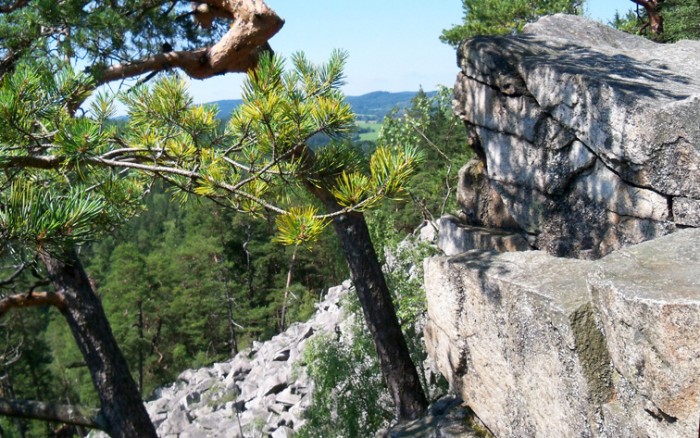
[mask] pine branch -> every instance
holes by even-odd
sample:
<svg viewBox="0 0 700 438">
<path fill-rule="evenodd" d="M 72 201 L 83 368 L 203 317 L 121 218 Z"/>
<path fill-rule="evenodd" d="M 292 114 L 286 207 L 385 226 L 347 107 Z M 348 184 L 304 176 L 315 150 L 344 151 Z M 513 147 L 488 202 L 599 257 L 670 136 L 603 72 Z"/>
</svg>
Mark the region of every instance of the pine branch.
<svg viewBox="0 0 700 438">
<path fill-rule="evenodd" d="M 99 157 L 92 157 L 85 160 L 86 161 L 102 167 L 135 169 L 156 174 L 165 174 L 183 176 L 195 180 L 206 180 L 200 173 L 180 168 L 164 166 L 143 164 L 136 162 L 129 162 L 107 159 Z M 11 156 L 2 158 L 0 162 L 0 169 L 7 168 L 21 167 L 41 169 L 58 169 L 65 160 L 55 156 Z M 287 214 L 285 210 L 271 204 L 258 197 L 230 184 L 214 181 L 210 181 L 213 186 L 221 189 L 235 195 L 239 195 L 256 203 L 268 210 L 281 214 Z"/>
<path fill-rule="evenodd" d="M 179 68 L 192 78 L 203 79 L 230 72 L 246 72 L 256 66 L 260 51 L 269 50 L 268 41 L 282 28 L 284 21 L 261 0 L 241 0 L 234 2 L 222 0 L 205 0 L 194 11 L 195 18 L 205 27 L 215 18 L 227 18 L 233 22 L 228 32 L 215 45 L 184 51 L 174 51 L 155 55 L 139 60 L 111 66 L 99 74 L 97 83 L 101 84 L 117 80 L 133 77 L 167 68 Z"/>
<path fill-rule="evenodd" d="M 0 415 L 18 418 L 32 419 L 62 423 L 71 425 L 87 427 L 95 429 L 104 430 L 106 426 L 102 417 L 100 410 L 91 408 L 84 408 L 76 406 L 55 404 L 37 401 L 25 400 L 16 400 L 0 398 Z"/>
<path fill-rule="evenodd" d="M 647 13 L 648 21 L 642 27 L 639 32 L 642 33 L 650 26 L 652 33 L 659 35 L 663 33 L 663 17 L 660 12 L 660 5 L 664 0 L 629 0 L 638 5 L 644 7 Z"/>
<path fill-rule="evenodd" d="M 31 292 L 27 294 L 23 293 L 13 295 L 0 299 L 0 319 L 11 309 L 18 308 L 38 307 L 41 306 L 53 306 L 61 310 L 65 309 L 65 304 L 63 295 L 58 293 L 40 292 Z"/>
<path fill-rule="evenodd" d="M 171 174 L 188 177 L 193 180 L 207 180 L 214 186 L 230 193 L 236 195 L 246 198 L 256 203 L 266 209 L 281 214 L 288 213 L 283 209 L 273 205 L 256 196 L 245 191 L 238 187 L 222 182 L 209 180 L 203 177 L 200 173 L 175 167 L 160 166 L 137 163 L 114 161 L 97 158 L 90 161 L 96 164 L 103 164 L 109 167 L 120 167 L 138 169 L 143 171 L 150 172 L 157 174 Z"/>
<path fill-rule="evenodd" d="M 49 170 L 59 168 L 63 162 L 62 158 L 55 156 L 45 155 L 47 156 L 33 155 L 28 156 L 0 156 L 0 169 L 21 168 L 31 168 Z"/>
</svg>

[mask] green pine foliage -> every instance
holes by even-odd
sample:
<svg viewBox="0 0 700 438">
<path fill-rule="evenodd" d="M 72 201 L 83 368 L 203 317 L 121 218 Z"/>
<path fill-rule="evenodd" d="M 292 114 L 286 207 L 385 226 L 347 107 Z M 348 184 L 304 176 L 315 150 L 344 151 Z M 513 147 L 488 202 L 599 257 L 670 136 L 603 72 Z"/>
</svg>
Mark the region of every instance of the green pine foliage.
<svg viewBox="0 0 700 438">
<path fill-rule="evenodd" d="M 87 165 L 88 159 L 105 150 L 109 139 L 115 132 L 113 127 L 105 122 L 111 110 L 98 100 L 93 107 L 95 117 L 73 117 L 72 105 L 83 101 L 91 85 L 91 79 L 66 67 L 51 75 L 40 65 L 19 64 L 14 71 L 3 76 L 0 83 L 0 122 L 4 127 L 0 136 L 0 165 L 11 162 L 28 163 L 3 174 L 0 182 L 3 189 L 0 193 L 0 238 L 16 252 L 19 248 L 49 251 L 94 240 L 138 213 L 145 180 L 128 176 L 119 176 L 109 169 L 99 169 Z M 40 169 L 54 166 L 55 170 L 48 172 Z M 61 156 L 59 160 L 53 161 L 55 156 Z"/>
<path fill-rule="evenodd" d="M 317 198 L 330 198 L 348 211 L 365 211 L 376 206 L 382 200 L 405 196 L 404 185 L 420 159 L 415 149 L 404 144 L 379 145 L 370 157 L 363 157 L 346 141 L 356 128 L 354 116 L 338 87 L 343 83 L 343 70 L 347 55 L 335 50 L 326 64 L 315 66 L 301 53 L 292 56 L 290 69 L 285 69 L 284 60 L 274 56 L 262 56 L 256 71 L 250 74 L 244 86 L 243 102 L 233 113 L 222 135 L 219 130 L 214 109 L 192 105 L 184 83 L 177 78 L 165 78 L 150 89 L 142 88 L 125 97 L 130 117 L 128 133 L 122 140 L 123 144 L 140 145 L 130 151 L 137 159 L 158 162 L 162 177 L 185 193 L 208 197 L 239 211 L 259 216 L 265 211 L 288 216 L 279 222 L 287 232 L 298 233 L 281 237 L 284 242 L 313 242 L 330 218 L 322 215 L 313 216 L 314 226 L 308 221 L 308 207 L 320 208 Z M 320 133 L 336 141 L 316 151 L 307 143 Z"/>
<path fill-rule="evenodd" d="M 561 13 L 578 14 L 582 12 L 583 1 L 578 0 L 462 0 L 464 13 L 463 22 L 443 31 L 440 40 L 456 48 L 464 39 L 482 35 L 503 35 L 519 33 L 527 23 L 534 22 L 541 16 Z"/>
<path fill-rule="evenodd" d="M 700 39 L 700 0 L 694 0 L 685 1 L 675 0 L 669 0 L 663 4 L 662 13 L 664 16 L 664 33 L 663 38 L 664 42 L 673 42 L 685 39 L 691 39 L 695 40 Z"/>
<path fill-rule="evenodd" d="M 619 30 L 629 33 L 637 33 L 642 25 L 641 19 L 637 15 L 634 11 L 631 10 L 622 15 L 618 10 L 609 24 L 613 27 Z"/>
<path fill-rule="evenodd" d="M 63 64 L 67 58 L 77 58 L 90 67 L 90 72 L 98 77 L 103 67 L 115 61 L 119 62 L 133 58 L 134 54 L 147 55 L 161 52 L 163 43 L 179 44 L 186 48 L 205 45 L 217 40 L 227 29 L 224 23 L 215 22 L 211 32 L 205 31 L 192 20 L 185 19 L 191 11 L 188 3 L 156 0 L 145 3 L 141 0 L 124 0 L 117 2 L 99 2 L 69 1 L 59 2 L 43 1 L 33 2 L 29 8 L 22 2 L 11 2 L 6 5 L 16 4 L 21 6 L 10 12 L 0 14 L 0 34 L 2 38 L 3 59 L 7 53 L 12 56 L 27 55 L 31 58 L 44 60 L 48 63 Z"/>
<path fill-rule="evenodd" d="M 451 91 L 443 87 L 435 94 L 429 97 L 422 90 L 413 98 L 410 106 L 402 113 L 397 110 L 388 115 L 384 121 L 378 142 L 379 145 L 404 144 L 410 145 L 422 156 L 408 185 L 406 199 L 400 202 L 386 203 L 374 211 L 368 213 L 368 220 L 374 225 L 370 228 L 375 245 L 382 247 L 384 242 L 391 241 L 412 232 L 422 221 L 437 219 L 442 215 L 456 210 L 456 203 L 454 194 L 459 166 L 471 159 L 472 153 L 467 146 L 467 139 L 463 124 L 451 111 Z"/>
<path fill-rule="evenodd" d="M 111 324 L 137 382 L 142 382 L 142 394 L 147 397 L 155 387 L 174 380 L 183 369 L 202 366 L 229 358 L 239 350 L 246 348 L 252 340 L 264 340 L 277 333 L 288 266 L 292 250 L 272 241 L 276 228 L 273 220 L 259 220 L 194 200 L 183 205 L 173 202 L 171 196 L 157 188 L 147 199 L 148 209 L 113 238 L 91 246 L 88 267 L 100 292 Z M 323 288 L 347 278 L 346 268 L 328 232 L 323 232 L 312 250 L 303 249 L 299 251 L 293 277 L 287 321 L 305 320 L 314 310 L 313 304 Z"/>
</svg>

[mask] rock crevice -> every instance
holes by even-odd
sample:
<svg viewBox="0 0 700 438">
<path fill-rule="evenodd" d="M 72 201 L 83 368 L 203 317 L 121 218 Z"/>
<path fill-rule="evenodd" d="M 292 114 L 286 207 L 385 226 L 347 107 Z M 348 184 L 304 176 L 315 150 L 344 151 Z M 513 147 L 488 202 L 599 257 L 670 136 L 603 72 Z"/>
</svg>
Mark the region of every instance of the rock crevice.
<svg viewBox="0 0 700 438">
<path fill-rule="evenodd" d="M 674 45 L 659 45 L 577 17 L 559 15 L 544 18 L 527 28 L 522 36 L 474 38 L 463 43 L 458 52 L 459 73 L 455 88 L 454 112 L 464 121 L 481 162 L 485 183 L 478 187 L 463 185 L 459 189 L 465 192 L 488 189 L 496 194 L 521 232 L 535 235 L 533 246 L 559 256 L 596 259 L 619 248 L 671 233 L 679 226 L 698 226 L 700 220 L 690 216 L 700 210 L 700 111 L 700 68 L 695 61 L 700 54 L 700 42 L 685 41 Z M 463 218 L 471 225 L 496 227 L 502 219 L 476 210 L 474 205 L 463 205 Z M 585 231 L 571 224 L 588 224 Z M 673 207 L 677 198 L 682 210 Z"/>
<path fill-rule="evenodd" d="M 621 250 L 596 261 L 557 258 L 539 251 L 501 253 L 477 250 L 450 257 L 434 257 L 424 261 L 429 319 L 424 331 L 427 349 L 452 387 L 497 437 L 548 436 L 571 437 L 671 437 L 692 436 L 696 433 L 700 402 L 700 344 L 696 335 L 700 327 L 700 255 L 700 230 L 689 229 Z"/>
</svg>

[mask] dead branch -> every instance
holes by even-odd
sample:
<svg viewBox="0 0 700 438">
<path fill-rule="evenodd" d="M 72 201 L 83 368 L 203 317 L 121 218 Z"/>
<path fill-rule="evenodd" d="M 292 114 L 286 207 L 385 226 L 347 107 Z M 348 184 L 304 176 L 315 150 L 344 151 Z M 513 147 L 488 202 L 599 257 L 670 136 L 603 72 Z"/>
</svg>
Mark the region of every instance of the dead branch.
<svg viewBox="0 0 700 438">
<path fill-rule="evenodd" d="M 65 304 L 63 295 L 58 293 L 40 292 L 34 292 L 30 294 L 16 294 L 0 299 L 0 319 L 11 309 L 44 306 L 53 306 L 61 310 L 65 309 Z"/>
<path fill-rule="evenodd" d="M 15 51 L 10 50 L 2 60 L 0 60 L 0 78 L 4 77 L 4 75 L 12 70 L 17 62 L 21 56 L 23 50 L 13 50 Z"/>
<path fill-rule="evenodd" d="M 7 377 L 7 368 L 18 361 L 19 361 L 22 356 L 22 347 L 24 343 L 23 338 L 17 345 L 11 346 L 6 347 L 4 351 L 0 354 L 0 364 L 5 370 L 4 375 L 0 375 L 0 382 Z M 6 338 L 6 343 L 8 342 Z"/>
<path fill-rule="evenodd" d="M 12 417 L 56 422 L 102 430 L 106 428 L 99 410 L 90 408 L 83 408 L 76 406 L 64 405 L 26 400 L 15 400 L 0 398 L 0 415 L 3 415 Z"/>
</svg>

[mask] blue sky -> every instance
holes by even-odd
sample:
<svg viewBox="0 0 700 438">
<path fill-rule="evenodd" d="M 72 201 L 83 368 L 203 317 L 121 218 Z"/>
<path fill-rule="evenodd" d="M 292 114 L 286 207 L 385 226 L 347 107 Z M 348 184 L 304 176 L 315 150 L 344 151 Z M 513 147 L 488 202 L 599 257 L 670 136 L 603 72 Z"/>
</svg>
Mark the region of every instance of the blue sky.
<svg viewBox="0 0 700 438">
<path fill-rule="evenodd" d="M 358 95 L 374 91 L 414 91 L 421 86 L 427 90 L 435 89 L 438 84 L 452 86 L 457 72 L 455 50 L 438 40 L 442 30 L 460 22 L 462 18 L 462 2 L 458 0 L 301 0 L 265 0 L 286 22 L 284 27 L 270 42 L 276 52 L 286 57 L 297 51 L 304 51 L 312 61 L 319 63 L 325 61 L 334 48 L 347 50 L 350 56 L 346 68 L 347 83 L 343 91 L 348 95 Z M 225 76 L 191 83 L 190 90 L 198 103 L 218 100 L 239 98 L 243 74 L 230 74 Z M 605 22 L 611 20 L 616 10 L 623 12 L 632 9 L 633 3 L 628 0 L 587 0 L 587 16 Z"/>
</svg>

